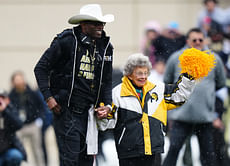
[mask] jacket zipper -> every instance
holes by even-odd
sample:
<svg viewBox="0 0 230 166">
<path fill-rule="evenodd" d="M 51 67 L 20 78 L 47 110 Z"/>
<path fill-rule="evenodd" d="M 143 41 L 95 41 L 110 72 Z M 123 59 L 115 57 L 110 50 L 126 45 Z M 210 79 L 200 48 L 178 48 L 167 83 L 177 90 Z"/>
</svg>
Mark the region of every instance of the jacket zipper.
<svg viewBox="0 0 230 166">
<path fill-rule="evenodd" d="M 77 38 L 74 32 L 74 29 L 72 29 L 73 35 L 76 41 L 75 47 L 74 58 L 73 72 L 73 76 L 71 88 L 68 100 L 68 108 L 70 104 L 70 100 L 71 98 L 74 85 L 75 74 L 76 60 L 77 44 L 78 46 L 77 39 Z"/>
<path fill-rule="evenodd" d="M 103 71 L 105 58 L 105 55 L 107 51 L 109 44 L 109 40 L 108 42 L 105 49 L 103 57 L 102 66 L 101 70 L 100 81 L 98 91 L 97 98 L 95 104 L 94 108 L 97 104 L 99 99 L 99 97 L 101 88 L 102 80 Z"/>
<path fill-rule="evenodd" d="M 119 139 L 118 144 L 119 145 L 124 135 L 126 128 L 125 126 L 122 131 L 121 135 Z"/>
</svg>

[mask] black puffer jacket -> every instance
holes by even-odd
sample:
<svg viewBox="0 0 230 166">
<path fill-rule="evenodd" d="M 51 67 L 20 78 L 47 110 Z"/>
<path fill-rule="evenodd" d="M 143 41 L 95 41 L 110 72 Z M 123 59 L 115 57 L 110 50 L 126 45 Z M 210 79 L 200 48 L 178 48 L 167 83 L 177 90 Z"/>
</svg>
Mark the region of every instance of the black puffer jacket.
<svg viewBox="0 0 230 166">
<path fill-rule="evenodd" d="M 47 49 L 37 64 L 34 70 L 38 85 L 45 99 L 50 98 L 48 97 L 53 96 L 61 103 L 69 105 L 73 89 L 75 78 L 75 73 L 78 73 L 81 58 L 90 41 L 88 36 L 84 35 L 81 31 L 80 25 L 72 29 L 68 29 L 64 31 L 56 36 L 51 44 L 50 48 Z M 111 95 L 112 83 L 112 60 L 113 48 L 109 41 L 109 37 L 105 37 L 105 33 L 104 31 L 102 37 L 103 38 L 99 39 L 100 45 L 99 53 L 102 58 L 98 65 L 100 70 L 100 71 L 95 73 L 95 80 L 98 84 L 97 91 L 98 91 L 96 103 L 103 102 L 106 104 L 111 104 L 112 99 Z"/>
</svg>

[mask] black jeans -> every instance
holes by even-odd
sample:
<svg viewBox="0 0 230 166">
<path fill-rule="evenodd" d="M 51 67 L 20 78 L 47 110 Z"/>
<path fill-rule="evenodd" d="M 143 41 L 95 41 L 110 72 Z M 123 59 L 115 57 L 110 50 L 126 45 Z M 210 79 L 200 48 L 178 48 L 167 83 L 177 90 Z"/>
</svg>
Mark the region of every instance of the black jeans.
<svg viewBox="0 0 230 166">
<path fill-rule="evenodd" d="M 71 108 L 63 107 L 62 108 L 62 113 L 59 115 L 54 115 L 54 117 L 53 121 L 55 133 L 59 151 L 59 156 L 60 166 L 92 166 L 93 164 L 93 156 L 89 155 L 87 155 L 86 150 L 86 145 L 85 141 L 87 126 L 88 114 L 88 110 L 85 110 L 81 113 L 79 113 L 73 112 Z"/>
<path fill-rule="evenodd" d="M 197 135 L 199 143 L 200 151 L 200 158 L 202 166 L 216 166 L 216 161 L 214 149 L 214 142 L 212 132 L 212 123 L 199 124 L 187 123 L 178 121 L 174 121 L 170 133 L 170 145 L 168 153 L 164 161 L 163 166 L 175 166 L 176 164 L 179 152 L 186 139 L 192 132 Z"/>
<path fill-rule="evenodd" d="M 123 159 L 119 159 L 119 166 L 157 166 L 156 163 L 156 156 L 155 154 L 153 155 L 147 155 L 139 157 L 127 158 Z M 157 154 L 158 157 L 161 154 Z"/>
<path fill-rule="evenodd" d="M 215 147 L 214 145 L 215 149 L 215 152 L 217 160 L 217 165 L 215 166 L 226 166 L 230 165 L 230 160 L 228 154 L 227 147 L 224 137 L 224 131 L 223 131 L 219 129 L 213 128 L 213 132 Z"/>
</svg>

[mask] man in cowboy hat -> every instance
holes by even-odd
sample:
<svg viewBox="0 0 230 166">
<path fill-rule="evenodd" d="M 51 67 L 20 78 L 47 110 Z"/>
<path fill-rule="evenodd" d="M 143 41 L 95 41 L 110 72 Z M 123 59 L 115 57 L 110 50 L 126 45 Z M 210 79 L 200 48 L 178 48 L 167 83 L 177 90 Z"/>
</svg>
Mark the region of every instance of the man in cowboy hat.
<svg viewBox="0 0 230 166">
<path fill-rule="evenodd" d="M 34 70 L 38 85 L 49 107 L 54 112 L 54 127 L 59 149 L 60 166 L 93 166 L 93 156 L 88 154 L 96 154 L 97 152 L 90 151 L 89 143 L 85 140 L 91 138 L 86 138 L 89 120 L 88 115 L 89 115 L 88 110 L 94 107 L 97 112 L 97 116 L 100 118 L 104 118 L 111 109 L 111 103 L 112 99 L 111 95 L 112 85 L 112 60 L 113 48 L 103 29 L 104 29 L 105 23 L 114 21 L 114 16 L 110 14 L 106 15 L 103 15 L 100 5 L 96 4 L 88 4 L 80 8 L 80 14 L 74 16 L 69 19 L 69 24 L 80 24 L 70 29 L 65 30 L 56 36 L 50 46 L 42 56 L 36 65 Z"/>
</svg>

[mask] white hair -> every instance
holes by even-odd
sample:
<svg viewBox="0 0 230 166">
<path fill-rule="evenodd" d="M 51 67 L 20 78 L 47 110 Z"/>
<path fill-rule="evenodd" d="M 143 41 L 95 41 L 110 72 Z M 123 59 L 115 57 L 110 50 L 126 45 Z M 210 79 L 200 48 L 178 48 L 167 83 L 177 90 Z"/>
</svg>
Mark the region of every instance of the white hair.
<svg viewBox="0 0 230 166">
<path fill-rule="evenodd" d="M 128 76 L 131 75 L 136 67 L 147 67 L 148 69 L 148 71 L 150 71 L 152 67 L 151 62 L 150 62 L 148 57 L 141 53 L 137 53 L 130 55 L 127 60 L 124 67 L 123 74 L 124 76 Z"/>
</svg>

